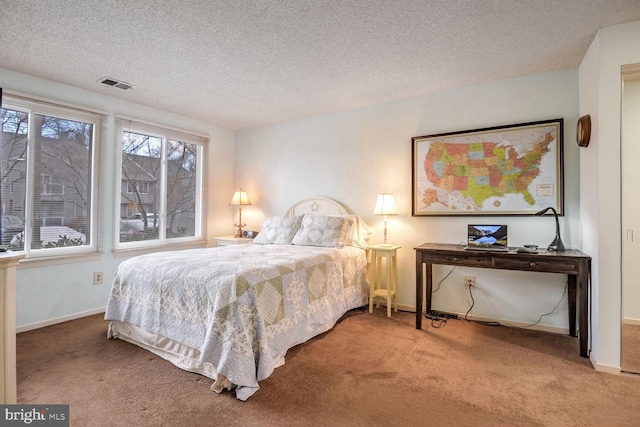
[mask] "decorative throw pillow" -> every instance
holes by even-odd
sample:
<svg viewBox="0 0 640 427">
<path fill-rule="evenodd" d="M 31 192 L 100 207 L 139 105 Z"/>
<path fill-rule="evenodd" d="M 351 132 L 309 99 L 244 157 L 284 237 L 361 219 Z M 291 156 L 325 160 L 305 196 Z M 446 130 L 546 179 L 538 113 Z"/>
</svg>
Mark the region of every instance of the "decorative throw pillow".
<svg viewBox="0 0 640 427">
<path fill-rule="evenodd" d="M 348 234 L 354 221 L 347 217 L 307 214 L 302 219 L 301 226 L 293 238 L 292 243 L 296 245 L 334 247 L 341 248 L 345 246 L 349 237 Z"/>
<path fill-rule="evenodd" d="M 258 235 L 254 238 L 253 243 L 256 244 L 277 244 L 286 245 L 291 244 L 292 239 L 300 227 L 302 216 L 276 216 L 272 217 L 266 218 Z"/>
</svg>

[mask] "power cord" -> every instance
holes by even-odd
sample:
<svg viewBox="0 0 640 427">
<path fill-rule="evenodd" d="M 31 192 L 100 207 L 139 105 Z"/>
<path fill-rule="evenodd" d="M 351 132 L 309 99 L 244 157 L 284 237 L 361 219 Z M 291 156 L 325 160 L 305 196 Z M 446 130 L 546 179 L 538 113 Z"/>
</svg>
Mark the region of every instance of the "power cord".
<svg viewBox="0 0 640 427">
<path fill-rule="evenodd" d="M 452 267 L 449 272 L 439 281 L 436 289 L 432 291 L 432 294 L 438 292 L 442 283 L 457 269 L 457 266 Z M 426 302 L 426 298 L 425 296 L 425 300 Z"/>
<path fill-rule="evenodd" d="M 561 298 L 553 309 L 547 313 L 541 314 L 536 322 L 523 326 L 518 326 L 507 323 L 502 323 L 495 321 L 483 321 L 471 319 L 470 320 L 469 315 L 475 305 L 475 300 L 473 296 L 472 287 L 468 288 L 471 300 L 471 304 L 464 316 L 464 320 L 470 323 L 478 324 L 488 326 L 505 326 L 522 329 L 526 329 L 539 324 L 544 317 L 554 314 L 558 309 L 565 298 L 568 288 L 568 283 L 566 282 Z M 431 326 L 434 328 L 441 328 L 445 326 L 449 318 L 457 319 L 457 315 L 446 314 L 433 312 L 427 313 L 425 308 L 425 317 L 431 320 Z M 453 266 L 449 271 L 438 283 L 436 289 L 432 291 L 432 294 L 438 292 L 442 284 L 457 268 L 457 266 Z M 426 306 L 426 294 L 423 300 L 423 306 Z"/>
<path fill-rule="evenodd" d="M 448 317 L 440 314 L 426 312 L 426 307 L 425 309 L 425 317 L 431 320 L 431 326 L 434 328 L 441 328 L 445 326 L 447 322 Z M 448 273 L 439 281 L 437 286 L 435 290 L 432 290 L 432 294 L 438 292 L 443 282 L 452 274 L 454 270 L 456 270 L 457 266 L 452 267 Z M 426 306 L 426 294 L 423 300 L 423 306 L 427 307 Z"/>
<path fill-rule="evenodd" d="M 425 317 L 431 319 L 431 326 L 435 328 L 440 328 L 445 326 L 448 318 L 453 318 L 457 319 L 457 315 L 447 315 L 440 313 L 436 313 L 434 312 L 430 313 L 426 312 L 426 308 L 425 309 Z M 432 290 L 432 294 L 438 292 L 442 284 L 457 268 L 457 266 L 453 266 L 445 276 L 439 281 L 437 286 L 435 290 Z M 461 242 L 457 245 L 460 247 L 464 247 L 466 244 L 465 242 Z M 426 306 L 426 294 L 423 299 L 423 307 L 427 307 Z"/>
<path fill-rule="evenodd" d="M 426 316 L 431 319 L 431 325 L 432 327 L 437 329 L 446 326 L 447 320 L 446 318 L 436 317 L 438 316 L 429 317 L 433 315 Z"/>
<path fill-rule="evenodd" d="M 438 283 L 436 290 L 432 290 L 432 294 L 438 292 L 440 288 L 442 283 L 453 273 L 453 271 L 457 269 L 457 266 L 454 266 Z M 426 294 L 423 298 L 423 307 L 427 306 L 426 305 Z M 429 314 L 428 313 L 427 314 L 425 310 L 425 315 Z"/>
<path fill-rule="evenodd" d="M 498 322 L 492 321 L 482 321 L 470 319 L 468 317 L 469 314 L 473 308 L 475 304 L 475 299 L 474 299 L 471 286 L 468 287 L 470 297 L 472 302 L 470 307 L 467 311 L 464 316 L 464 320 L 465 320 L 470 323 L 479 324 L 489 326 L 500 326 L 502 325 Z"/>
<path fill-rule="evenodd" d="M 536 325 L 541 322 L 542 318 L 553 314 L 557 311 L 561 304 L 564 299 L 565 299 L 568 288 L 568 284 L 569 283 L 565 282 L 565 286 L 562 295 L 560 299 L 556 305 L 551 311 L 547 313 L 541 314 L 536 322 L 523 326 L 516 326 L 511 324 L 505 323 L 505 326 L 522 329 L 526 329 Z"/>
<path fill-rule="evenodd" d="M 560 306 L 566 295 L 569 283 L 565 282 L 565 286 L 561 297 L 559 301 L 551 311 L 547 313 L 541 314 L 536 322 L 523 326 L 518 326 L 507 323 L 502 324 L 502 323 L 494 321 L 482 321 L 470 319 L 469 320 L 468 316 L 475 304 L 471 287 L 469 287 L 469 292 L 472 302 L 470 307 L 465 314 L 464 319 L 465 320 L 471 323 L 479 324 L 489 326 L 506 326 L 521 329 L 526 329 L 536 325 L 540 323 L 543 317 L 545 317 L 554 314 Z"/>
</svg>

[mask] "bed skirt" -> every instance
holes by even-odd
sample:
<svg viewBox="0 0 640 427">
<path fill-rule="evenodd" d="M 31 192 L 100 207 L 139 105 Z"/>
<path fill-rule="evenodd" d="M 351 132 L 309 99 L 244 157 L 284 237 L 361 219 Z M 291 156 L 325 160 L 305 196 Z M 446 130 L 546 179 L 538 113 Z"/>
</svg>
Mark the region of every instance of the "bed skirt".
<svg viewBox="0 0 640 427">
<path fill-rule="evenodd" d="M 180 369 L 199 374 L 215 381 L 210 388 L 217 393 L 221 393 L 224 390 L 232 390 L 235 386 L 225 377 L 217 372 L 213 364 L 204 361 L 198 360 L 199 355 L 199 351 L 183 344 L 162 336 L 152 333 L 132 324 L 114 320 L 108 322 L 107 338 L 112 339 L 120 339 L 140 347 L 168 361 Z M 275 368 L 282 366 L 285 361 L 283 356 L 276 363 Z"/>
</svg>

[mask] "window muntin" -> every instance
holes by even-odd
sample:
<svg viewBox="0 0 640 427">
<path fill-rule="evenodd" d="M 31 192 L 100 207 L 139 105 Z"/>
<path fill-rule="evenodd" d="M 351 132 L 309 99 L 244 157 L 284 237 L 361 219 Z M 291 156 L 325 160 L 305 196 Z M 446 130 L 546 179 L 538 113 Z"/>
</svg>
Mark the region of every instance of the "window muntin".
<svg viewBox="0 0 640 427">
<path fill-rule="evenodd" d="M 96 250 L 97 244 L 94 234 L 96 148 L 100 117 L 91 113 L 19 99 L 5 99 L 2 111 L 2 139 L 0 145 L 0 199 L 3 218 L 20 219 L 22 227 L 2 223 L 2 243 L 14 250 L 24 250 L 28 258 L 52 256 Z"/>
<path fill-rule="evenodd" d="M 127 122 L 121 124 L 120 189 L 120 198 L 118 206 L 119 225 L 117 227 L 116 247 L 122 248 L 161 245 L 180 240 L 188 241 L 202 239 L 202 157 L 205 139 L 165 129 Z"/>
</svg>

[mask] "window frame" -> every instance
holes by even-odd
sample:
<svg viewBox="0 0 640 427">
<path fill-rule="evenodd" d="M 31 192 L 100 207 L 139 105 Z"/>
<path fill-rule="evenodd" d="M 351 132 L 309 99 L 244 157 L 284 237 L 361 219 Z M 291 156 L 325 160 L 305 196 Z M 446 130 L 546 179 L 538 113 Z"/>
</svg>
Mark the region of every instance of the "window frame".
<svg viewBox="0 0 640 427">
<path fill-rule="evenodd" d="M 114 252 L 125 251 L 133 251 L 158 248 L 165 249 L 169 246 L 182 245 L 204 242 L 206 230 L 205 225 L 205 164 L 206 148 L 209 141 L 208 137 L 192 132 L 141 121 L 134 119 L 116 116 L 116 133 L 117 137 L 116 152 L 116 176 L 114 180 L 114 229 L 113 242 Z M 158 204 L 159 208 L 156 213 L 159 231 L 157 239 L 124 242 L 120 242 L 120 227 L 122 200 L 122 169 L 123 157 L 122 152 L 124 131 L 158 138 L 162 140 L 160 184 Z M 167 192 L 167 140 L 173 140 L 197 146 L 195 198 L 194 236 L 175 237 L 167 238 L 166 234 Z M 127 183 L 127 193 L 131 185 L 139 186 L 141 182 Z"/>
<path fill-rule="evenodd" d="M 54 101 L 34 99 L 5 93 L 3 97 L 2 109 L 20 111 L 28 114 L 27 139 L 26 180 L 25 185 L 26 191 L 25 198 L 24 217 L 23 221 L 25 225 L 24 233 L 31 233 L 33 226 L 34 199 L 35 181 L 43 178 L 35 176 L 35 161 L 31 153 L 34 149 L 36 134 L 36 124 L 35 115 L 41 115 L 92 124 L 92 136 L 89 151 L 89 164 L 90 170 L 88 174 L 91 194 L 87 210 L 88 234 L 88 243 L 81 246 L 71 246 L 52 248 L 24 248 L 25 261 L 57 259 L 98 253 L 99 248 L 99 198 L 99 190 L 101 135 L 102 124 L 105 116 L 104 114 L 77 106 L 59 104 Z"/>
</svg>

